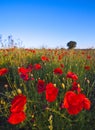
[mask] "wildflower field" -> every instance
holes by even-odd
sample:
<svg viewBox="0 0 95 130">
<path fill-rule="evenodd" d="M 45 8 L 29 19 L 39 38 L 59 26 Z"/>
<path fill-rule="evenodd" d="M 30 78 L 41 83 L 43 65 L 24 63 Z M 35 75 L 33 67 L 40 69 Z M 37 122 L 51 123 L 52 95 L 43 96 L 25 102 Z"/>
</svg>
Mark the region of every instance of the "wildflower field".
<svg viewBox="0 0 95 130">
<path fill-rule="evenodd" d="M 0 52 L 0 130 L 59 130 L 95 130 L 95 49 L 80 50 L 76 50 L 54 49 L 34 49 L 13 48 L 8 49 L 1 49 Z"/>
</svg>

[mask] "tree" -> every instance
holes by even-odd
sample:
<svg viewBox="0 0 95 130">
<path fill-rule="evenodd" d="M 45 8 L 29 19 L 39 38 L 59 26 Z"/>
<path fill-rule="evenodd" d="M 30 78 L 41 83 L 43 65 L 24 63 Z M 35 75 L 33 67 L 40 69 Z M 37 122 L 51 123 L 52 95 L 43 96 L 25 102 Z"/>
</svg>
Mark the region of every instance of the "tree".
<svg viewBox="0 0 95 130">
<path fill-rule="evenodd" d="M 75 48 L 77 43 L 74 41 L 70 41 L 67 43 L 68 49 L 72 49 Z"/>
</svg>

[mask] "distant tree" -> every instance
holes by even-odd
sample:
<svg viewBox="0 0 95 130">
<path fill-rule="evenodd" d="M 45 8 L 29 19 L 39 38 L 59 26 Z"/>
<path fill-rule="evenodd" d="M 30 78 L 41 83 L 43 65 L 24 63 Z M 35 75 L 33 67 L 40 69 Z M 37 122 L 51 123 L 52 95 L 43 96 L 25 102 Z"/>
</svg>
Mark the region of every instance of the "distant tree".
<svg viewBox="0 0 95 130">
<path fill-rule="evenodd" d="M 76 47 L 77 43 L 78 42 L 72 41 L 70 41 L 67 43 L 68 49 L 72 49 Z"/>
</svg>

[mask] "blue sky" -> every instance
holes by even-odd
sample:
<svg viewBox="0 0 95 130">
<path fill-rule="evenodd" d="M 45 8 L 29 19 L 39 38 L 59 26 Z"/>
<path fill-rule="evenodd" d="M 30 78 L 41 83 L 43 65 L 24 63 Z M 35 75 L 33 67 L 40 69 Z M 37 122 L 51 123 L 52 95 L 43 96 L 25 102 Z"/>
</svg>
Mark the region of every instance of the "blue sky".
<svg viewBox="0 0 95 130">
<path fill-rule="evenodd" d="M 0 0 L 0 34 L 2 34 L 4 40 L 8 35 L 12 35 L 14 39 L 18 39 L 19 38 L 23 41 L 23 45 L 26 47 L 31 48 L 38 48 L 43 46 L 48 48 L 63 47 L 67 48 L 66 43 L 72 40 L 77 42 L 77 48 L 87 48 L 94 47 L 95 49 L 95 0 Z"/>
</svg>

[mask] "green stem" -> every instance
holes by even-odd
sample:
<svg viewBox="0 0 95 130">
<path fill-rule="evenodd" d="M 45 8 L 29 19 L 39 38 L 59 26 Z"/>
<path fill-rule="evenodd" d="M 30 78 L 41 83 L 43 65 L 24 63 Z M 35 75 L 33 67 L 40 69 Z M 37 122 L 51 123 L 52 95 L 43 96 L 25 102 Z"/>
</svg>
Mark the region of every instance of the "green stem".
<svg viewBox="0 0 95 130">
<path fill-rule="evenodd" d="M 53 109 L 48 108 L 48 110 L 54 113 L 55 113 L 61 117 L 69 121 L 70 122 L 71 122 L 73 121 L 68 118 L 63 114 L 62 114 L 59 112 Z"/>
<path fill-rule="evenodd" d="M 5 76 L 7 80 L 10 87 L 12 88 L 12 85 L 8 77 L 9 76 Z"/>
</svg>

